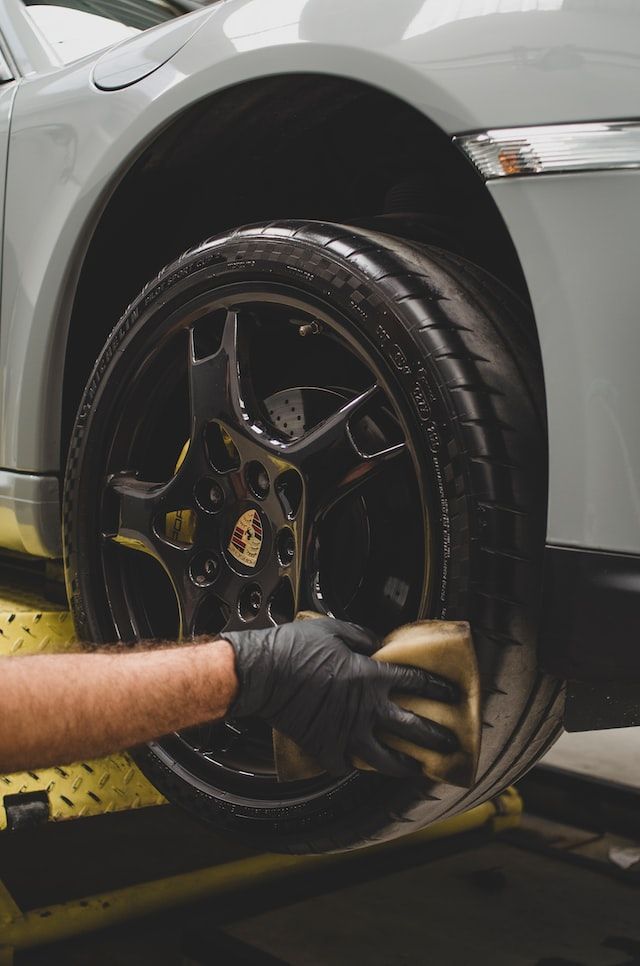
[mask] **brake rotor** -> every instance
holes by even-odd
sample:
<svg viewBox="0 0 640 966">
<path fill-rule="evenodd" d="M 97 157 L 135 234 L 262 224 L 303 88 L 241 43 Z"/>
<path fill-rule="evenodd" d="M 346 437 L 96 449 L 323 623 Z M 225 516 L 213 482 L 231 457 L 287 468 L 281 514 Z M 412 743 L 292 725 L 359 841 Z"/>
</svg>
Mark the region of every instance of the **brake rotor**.
<svg viewBox="0 0 640 966">
<path fill-rule="evenodd" d="M 298 439 L 308 429 L 325 419 L 348 398 L 346 394 L 336 390 L 319 387 L 300 387 L 278 391 L 267 398 L 265 404 L 271 422 L 274 427 L 292 440 Z"/>
</svg>

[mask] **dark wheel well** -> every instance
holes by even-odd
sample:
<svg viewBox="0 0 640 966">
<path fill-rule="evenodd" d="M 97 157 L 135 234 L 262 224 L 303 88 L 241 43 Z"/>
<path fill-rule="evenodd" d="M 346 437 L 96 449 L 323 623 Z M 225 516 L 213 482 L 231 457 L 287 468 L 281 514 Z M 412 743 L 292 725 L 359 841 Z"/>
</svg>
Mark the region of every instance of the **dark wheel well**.
<svg viewBox="0 0 640 966">
<path fill-rule="evenodd" d="M 346 79 L 315 75 L 289 75 L 248 82 L 203 100 L 175 119 L 143 152 L 116 187 L 98 223 L 83 262 L 72 313 L 66 361 L 62 421 L 62 463 L 82 391 L 107 335 L 145 282 L 190 245 L 230 227 L 286 217 L 351 223 L 441 245 L 467 256 L 494 274 L 528 301 L 526 287 L 511 239 L 498 211 L 481 181 L 447 136 L 412 107 L 379 90 Z"/>
</svg>

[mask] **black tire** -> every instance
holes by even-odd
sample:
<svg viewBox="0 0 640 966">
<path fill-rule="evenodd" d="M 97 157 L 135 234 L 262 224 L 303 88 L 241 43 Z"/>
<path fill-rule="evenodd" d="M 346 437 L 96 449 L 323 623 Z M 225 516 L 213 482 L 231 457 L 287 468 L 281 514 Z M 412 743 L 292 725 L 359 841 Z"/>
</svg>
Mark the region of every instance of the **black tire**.
<svg viewBox="0 0 640 966">
<path fill-rule="evenodd" d="M 152 339 L 161 343 L 170 312 L 202 293 L 243 280 L 293 287 L 334 310 L 375 361 L 411 436 L 416 465 L 432 495 L 429 594 L 421 593 L 420 616 L 470 620 L 482 675 L 484 731 L 477 785 L 469 792 L 420 780 L 398 781 L 355 772 L 339 786 L 288 801 L 232 799 L 221 796 L 153 746 L 137 750 L 135 758 L 152 782 L 170 799 L 196 815 L 263 848 L 298 853 L 348 849 L 400 835 L 466 809 L 494 795 L 522 775 L 553 742 L 561 730 L 563 684 L 539 673 L 536 651 L 547 498 L 546 431 L 540 359 L 530 319 L 520 301 L 483 270 L 450 253 L 373 232 L 333 224 L 286 222 L 243 228 L 212 239 L 188 252 L 149 283 L 114 329 L 88 383 L 72 435 L 65 482 L 64 539 L 68 592 L 81 638 L 99 643 L 114 637 L 114 621 L 107 605 L 97 556 L 98 509 L 105 471 L 102 459 L 126 385 Z"/>
</svg>

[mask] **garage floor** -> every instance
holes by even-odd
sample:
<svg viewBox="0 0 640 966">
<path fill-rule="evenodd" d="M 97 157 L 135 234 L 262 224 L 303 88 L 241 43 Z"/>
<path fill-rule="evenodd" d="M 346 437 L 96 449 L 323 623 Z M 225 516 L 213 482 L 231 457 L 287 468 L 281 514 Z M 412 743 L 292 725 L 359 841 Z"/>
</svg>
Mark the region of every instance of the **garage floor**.
<svg viewBox="0 0 640 966">
<path fill-rule="evenodd" d="M 548 764 L 569 770 L 575 773 L 594 777 L 640 790 L 640 728 L 629 728 L 570 734 L 564 734 L 545 759 Z"/>
<path fill-rule="evenodd" d="M 504 840 L 317 899 L 246 920 L 227 929 L 234 936 L 277 956 L 293 966 L 351 966 L 355 961 L 374 966 L 425 963 L 465 966 L 475 963 L 497 966 L 598 966 L 640 963 L 640 921 L 637 889 L 608 877 L 604 866 L 584 867 L 573 859 L 589 855 L 595 844 L 580 846 L 580 836 L 568 829 L 550 826 L 535 831 L 548 842 L 566 840 L 551 856 L 523 848 L 523 834 L 509 834 Z"/>
<path fill-rule="evenodd" d="M 639 871 L 619 869 L 609 858 L 610 850 L 637 847 L 634 841 L 586 831 L 525 815 L 522 827 L 493 838 L 475 833 L 420 849 L 420 854 L 355 872 L 339 872 L 297 883 L 293 889 L 246 896 L 225 908 L 207 905 L 16 957 L 16 963 L 28 966 L 191 966 L 210 963 L 219 966 L 286 964 L 293 966 L 430 964 L 443 966 L 640 966 Z M 3 841 L 1 875 L 19 901 L 33 906 L 109 887 L 109 881 L 135 881 L 144 863 L 147 871 L 180 871 L 239 854 L 202 832 L 202 828 L 168 807 L 143 813 L 107 817 L 11 835 Z"/>
</svg>

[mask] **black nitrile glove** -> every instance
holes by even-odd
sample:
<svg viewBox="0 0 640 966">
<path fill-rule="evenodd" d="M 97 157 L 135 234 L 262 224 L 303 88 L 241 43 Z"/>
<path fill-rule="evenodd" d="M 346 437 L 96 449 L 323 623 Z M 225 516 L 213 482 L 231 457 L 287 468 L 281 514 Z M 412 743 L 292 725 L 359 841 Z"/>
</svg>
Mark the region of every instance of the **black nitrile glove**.
<svg viewBox="0 0 640 966">
<path fill-rule="evenodd" d="M 457 738 L 444 727 L 398 707 L 390 698 L 390 692 L 416 694 L 450 703 L 457 701 L 456 687 L 446 680 L 418 669 L 374 661 L 368 656 L 379 648 L 380 642 L 372 633 L 358 626 L 330 618 L 294 622 L 265 629 L 223 633 L 224 637 L 234 648 L 240 691 L 229 713 L 233 717 L 258 716 L 294 740 L 332 775 L 342 775 L 352 768 L 352 757 L 357 756 L 382 773 L 400 777 L 420 774 L 420 766 L 417 761 L 381 743 L 377 736 L 384 731 L 445 754 L 457 750 Z"/>
</svg>

